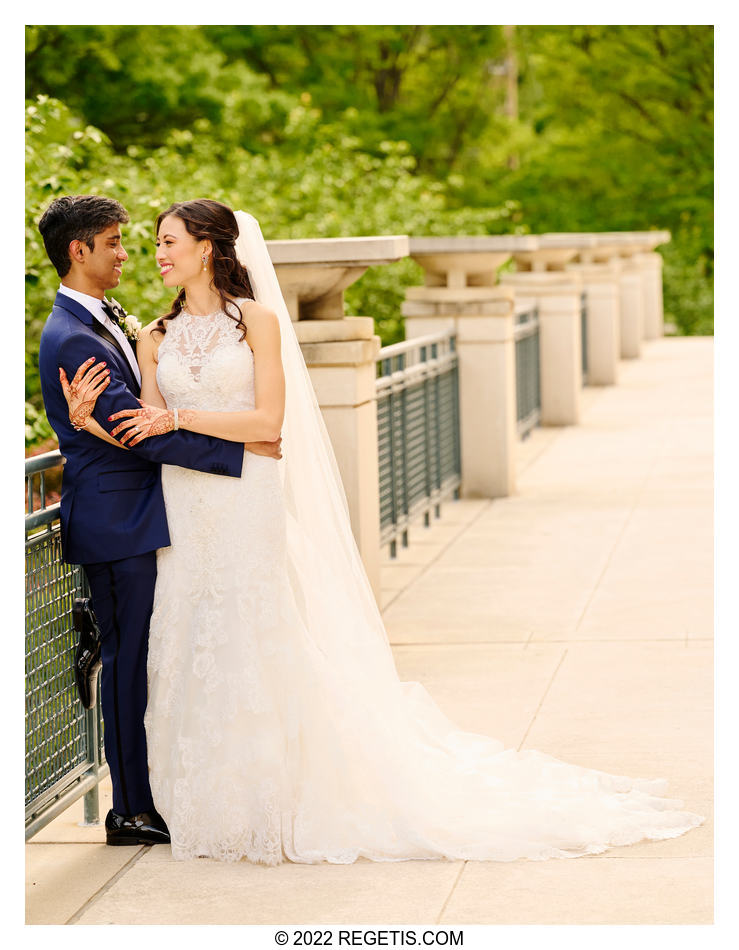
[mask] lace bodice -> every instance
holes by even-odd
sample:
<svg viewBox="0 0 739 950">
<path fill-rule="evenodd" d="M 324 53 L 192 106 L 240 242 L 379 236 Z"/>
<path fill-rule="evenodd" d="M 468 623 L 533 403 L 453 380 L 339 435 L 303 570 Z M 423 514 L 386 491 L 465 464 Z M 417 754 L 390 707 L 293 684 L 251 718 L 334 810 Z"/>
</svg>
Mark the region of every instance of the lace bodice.
<svg viewBox="0 0 739 950">
<path fill-rule="evenodd" d="M 193 315 L 184 309 L 178 316 L 167 322 L 166 334 L 159 346 L 156 378 L 161 393 L 169 407 L 215 411 L 235 411 L 255 408 L 254 383 L 254 355 L 246 340 L 241 340 L 242 332 L 232 318 L 222 310 L 206 315 Z M 240 299 L 236 302 L 241 305 L 246 301 Z"/>
</svg>

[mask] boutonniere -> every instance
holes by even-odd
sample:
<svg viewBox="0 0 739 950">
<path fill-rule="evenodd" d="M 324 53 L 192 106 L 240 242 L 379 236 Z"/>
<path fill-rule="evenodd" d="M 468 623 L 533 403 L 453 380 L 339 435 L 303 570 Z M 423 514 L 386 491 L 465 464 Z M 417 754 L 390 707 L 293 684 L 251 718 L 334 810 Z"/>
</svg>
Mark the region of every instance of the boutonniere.
<svg viewBox="0 0 739 950">
<path fill-rule="evenodd" d="M 137 317 L 127 314 L 124 308 L 112 297 L 108 302 L 116 320 L 119 326 L 127 338 L 134 342 L 138 340 L 140 331 L 143 327 Z"/>
</svg>

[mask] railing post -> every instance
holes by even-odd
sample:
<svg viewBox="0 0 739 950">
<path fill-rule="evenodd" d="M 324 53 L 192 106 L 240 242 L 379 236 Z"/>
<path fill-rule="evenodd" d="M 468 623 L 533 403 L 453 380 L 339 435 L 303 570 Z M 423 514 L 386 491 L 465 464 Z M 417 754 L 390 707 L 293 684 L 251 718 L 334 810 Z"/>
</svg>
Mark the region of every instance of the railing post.
<svg viewBox="0 0 739 950">
<path fill-rule="evenodd" d="M 617 259 L 609 262 L 599 263 L 570 263 L 566 265 L 566 270 L 580 275 L 587 305 L 587 385 L 614 385 L 617 381 L 618 366 L 620 355 L 620 264 Z"/>
<path fill-rule="evenodd" d="M 653 339 L 663 335 L 662 274 L 662 257 L 653 251 L 656 246 L 668 242 L 671 238 L 670 232 L 665 230 L 632 232 L 602 232 L 597 234 L 593 258 L 600 261 L 618 260 L 620 265 L 620 356 L 626 359 L 637 358 L 641 353 L 641 343 L 643 339 Z"/>
<path fill-rule="evenodd" d="M 461 468 L 460 494 L 464 497 L 501 497 L 515 493 L 516 405 L 515 372 L 515 348 L 513 330 L 513 292 L 500 286 L 459 288 L 408 287 L 402 311 L 405 317 L 407 338 L 450 329 L 456 333 L 456 347 L 458 356 Z"/>
<path fill-rule="evenodd" d="M 100 821 L 99 806 L 99 784 L 100 760 L 98 726 L 97 727 L 98 711 L 97 706 L 85 711 L 86 727 L 86 735 L 92 757 L 92 767 L 91 772 L 95 779 L 95 784 L 83 797 L 83 825 L 98 825 Z"/>
<path fill-rule="evenodd" d="M 514 494 L 517 434 L 516 379 L 513 291 L 497 283 L 498 270 L 516 251 L 537 248 L 537 239 L 530 235 L 410 238 L 410 254 L 424 269 L 424 287 L 408 287 L 403 308 L 407 338 L 451 330 L 456 334 L 459 382 L 461 477 L 460 494 L 464 497 L 499 497 Z"/>
<path fill-rule="evenodd" d="M 641 265 L 631 257 L 626 257 L 621 262 L 620 285 L 620 354 L 622 358 L 629 359 L 638 358 L 641 353 L 641 344 L 644 334 L 644 304 Z"/>
<path fill-rule="evenodd" d="M 663 289 L 662 275 L 663 263 L 662 255 L 655 251 L 648 251 L 636 256 L 642 268 L 644 303 L 644 320 L 643 331 L 645 339 L 656 339 L 664 336 Z"/>
</svg>

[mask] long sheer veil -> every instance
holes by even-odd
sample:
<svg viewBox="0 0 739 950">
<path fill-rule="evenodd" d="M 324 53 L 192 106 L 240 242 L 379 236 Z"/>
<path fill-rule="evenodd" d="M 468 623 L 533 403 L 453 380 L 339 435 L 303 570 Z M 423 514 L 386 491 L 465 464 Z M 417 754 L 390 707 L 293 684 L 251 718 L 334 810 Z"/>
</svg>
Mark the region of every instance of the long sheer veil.
<svg viewBox="0 0 739 950">
<path fill-rule="evenodd" d="M 506 749 L 500 740 L 461 730 L 445 716 L 422 685 L 398 678 L 384 625 L 352 533 L 346 499 L 334 453 L 259 224 L 254 217 L 239 210 L 236 252 L 248 271 L 256 299 L 279 315 L 286 392 L 281 473 L 286 519 L 287 574 L 300 623 L 295 642 L 300 671 L 283 674 L 281 687 L 299 702 L 288 758 L 294 801 L 283 810 L 283 847 L 290 860 L 350 862 L 360 855 L 378 860 L 441 857 L 487 860 L 542 859 L 602 852 L 607 845 L 676 836 L 704 821 L 704 817 L 680 811 L 682 801 L 656 797 L 666 790 L 665 779 L 635 779 L 568 764 L 538 751 Z"/>
<path fill-rule="evenodd" d="M 346 497 L 334 452 L 282 292 L 258 222 L 250 213 L 236 211 L 239 235 L 236 245 L 237 256 L 247 269 L 256 300 L 277 313 L 281 334 L 281 353 L 286 383 L 286 397 L 283 429 L 283 458 L 280 463 L 287 516 L 288 557 L 293 591 L 311 635 L 322 650 L 344 652 L 349 646 L 354 651 L 362 644 L 380 651 L 392 662 L 386 632 L 352 532 Z"/>
<path fill-rule="evenodd" d="M 372 719 L 376 737 L 391 738 L 398 757 L 410 768 L 414 753 L 431 746 L 449 753 L 457 769 L 468 750 L 476 756 L 494 754 L 504 749 L 503 743 L 486 736 L 461 732 L 440 710 L 426 689 L 418 681 L 400 682 L 383 621 L 352 532 L 346 497 L 337 462 L 300 347 L 259 223 L 250 213 L 236 211 L 240 234 L 236 243 L 237 257 L 247 268 L 256 300 L 277 313 L 281 334 L 281 352 L 286 384 L 286 397 L 283 435 L 282 483 L 286 512 L 287 567 L 292 593 L 308 639 L 360 710 Z"/>
</svg>

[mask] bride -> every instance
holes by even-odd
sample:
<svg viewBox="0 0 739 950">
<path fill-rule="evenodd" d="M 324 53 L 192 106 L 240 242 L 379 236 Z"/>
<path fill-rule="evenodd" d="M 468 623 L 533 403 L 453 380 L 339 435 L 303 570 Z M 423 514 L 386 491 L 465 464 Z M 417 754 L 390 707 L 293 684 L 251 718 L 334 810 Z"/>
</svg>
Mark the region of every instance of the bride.
<svg viewBox="0 0 739 950">
<path fill-rule="evenodd" d="M 257 220 L 205 199 L 173 204 L 157 220 L 157 260 L 165 286 L 182 287 L 168 314 L 143 330 L 137 350 L 142 376 L 142 408 L 115 413 L 113 434 L 127 447 L 178 427 L 238 441 L 284 439 L 282 460 L 245 453 L 242 477 L 234 480 L 163 464 L 161 473 L 172 546 L 158 550 L 156 591 L 150 630 L 146 730 L 151 785 L 155 804 L 170 829 L 173 858 L 209 857 L 276 864 L 285 859 L 300 863 L 448 859 L 498 860 L 572 858 L 643 840 L 673 838 L 704 822 L 704 817 L 681 810 L 683 802 L 663 797 L 666 781 L 629 778 L 576 766 L 534 750 L 517 751 L 490 737 L 463 732 L 445 717 L 421 684 L 399 682 L 383 624 L 354 541 L 337 465 L 292 325 Z M 94 366 L 83 377 L 76 399 L 84 402 Z"/>
</svg>

